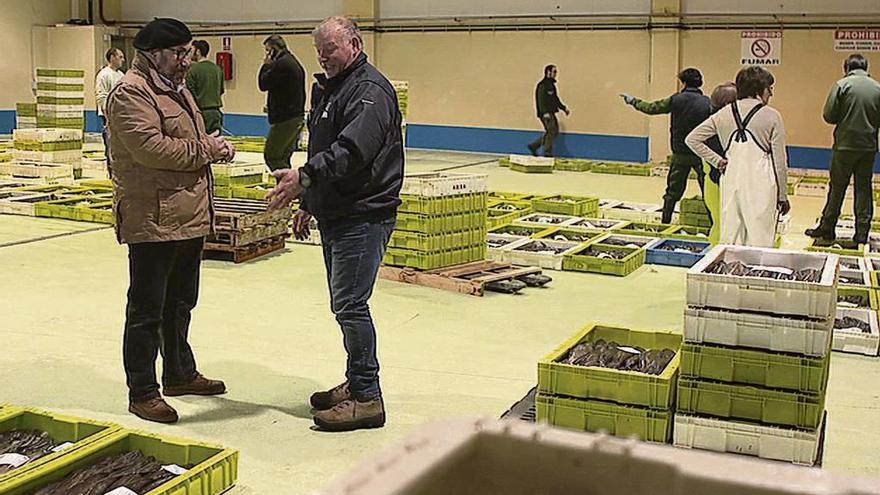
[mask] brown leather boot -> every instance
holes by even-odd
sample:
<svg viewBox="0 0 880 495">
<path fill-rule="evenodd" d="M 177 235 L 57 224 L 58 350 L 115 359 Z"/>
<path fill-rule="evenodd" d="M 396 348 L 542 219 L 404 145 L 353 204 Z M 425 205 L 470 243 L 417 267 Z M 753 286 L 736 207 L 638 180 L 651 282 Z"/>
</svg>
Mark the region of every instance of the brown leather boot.
<svg viewBox="0 0 880 495">
<path fill-rule="evenodd" d="M 130 402 L 129 411 L 144 420 L 162 423 L 176 423 L 178 420 L 178 415 L 175 409 L 165 402 L 162 397 L 157 397 L 140 401 Z"/>
<path fill-rule="evenodd" d="M 313 393 L 310 398 L 310 402 L 313 408 L 320 411 L 328 410 L 340 403 L 351 398 L 348 381 L 347 381 L 327 391 Z"/>
<path fill-rule="evenodd" d="M 226 390 L 224 382 L 217 380 L 211 380 L 198 373 L 195 378 L 190 382 L 182 385 L 166 386 L 163 387 L 163 392 L 165 396 L 172 397 L 186 395 L 194 395 L 207 396 L 224 394 Z"/>
<path fill-rule="evenodd" d="M 362 402 L 352 399 L 345 400 L 328 410 L 315 412 L 314 421 L 321 430 L 334 432 L 351 431 L 360 429 L 379 428 L 384 426 L 386 418 L 383 401 L 380 397 L 372 401 Z"/>
</svg>

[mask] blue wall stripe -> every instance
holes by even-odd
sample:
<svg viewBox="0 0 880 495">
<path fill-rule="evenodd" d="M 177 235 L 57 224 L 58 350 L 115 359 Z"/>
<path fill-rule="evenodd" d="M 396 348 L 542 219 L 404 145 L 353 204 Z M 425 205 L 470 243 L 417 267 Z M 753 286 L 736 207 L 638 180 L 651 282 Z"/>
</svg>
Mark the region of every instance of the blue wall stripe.
<svg viewBox="0 0 880 495">
<path fill-rule="evenodd" d="M 528 153 L 527 144 L 542 134 L 537 131 L 432 125 L 426 124 L 407 124 L 407 146 L 415 148 L 436 149 L 494 153 L 510 153 L 521 154 Z M 556 155 L 562 157 L 573 157 L 638 162 L 647 162 L 649 153 L 649 141 L 647 137 L 640 137 L 571 133 L 561 133 L 556 142 Z M 792 167 L 815 169 L 830 169 L 832 149 L 803 146 L 788 146 L 789 162 Z M 231 135 L 250 136 L 265 136 L 270 126 L 265 115 L 238 114 L 225 114 L 224 127 Z M 15 110 L 0 110 L 0 134 L 10 134 L 15 125 Z M 100 122 L 95 111 L 85 111 L 87 132 L 101 132 Z M 880 155 L 875 160 L 874 170 L 880 173 Z"/>
</svg>

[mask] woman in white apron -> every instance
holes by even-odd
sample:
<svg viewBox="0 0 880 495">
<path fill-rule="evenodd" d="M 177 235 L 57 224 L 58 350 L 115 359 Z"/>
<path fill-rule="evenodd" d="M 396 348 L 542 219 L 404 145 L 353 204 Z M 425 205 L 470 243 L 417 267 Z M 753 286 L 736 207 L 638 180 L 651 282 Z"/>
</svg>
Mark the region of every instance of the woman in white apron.
<svg viewBox="0 0 880 495">
<path fill-rule="evenodd" d="M 762 67 L 752 66 L 741 70 L 736 79 L 737 101 L 716 113 L 691 132 L 685 141 L 695 153 L 723 173 L 720 183 L 721 197 L 721 222 L 720 243 L 758 247 L 772 247 L 775 242 L 778 216 L 789 213 L 790 207 L 787 197 L 787 161 L 784 125 L 780 113 L 768 105 L 775 80 L 771 73 Z M 726 159 L 714 151 L 705 142 L 717 135 L 725 150 Z"/>
</svg>

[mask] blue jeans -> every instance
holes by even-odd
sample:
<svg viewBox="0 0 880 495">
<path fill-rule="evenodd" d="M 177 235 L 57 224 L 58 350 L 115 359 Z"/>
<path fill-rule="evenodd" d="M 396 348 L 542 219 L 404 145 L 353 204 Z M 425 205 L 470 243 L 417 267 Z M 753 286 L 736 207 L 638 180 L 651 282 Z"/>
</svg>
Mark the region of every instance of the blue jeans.
<svg viewBox="0 0 880 495">
<path fill-rule="evenodd" d="M 397 219 L 393 217 L 385 220 L 348 219 L 331 222 L 319 222 L 323 250 L 331 301 L 331 308 L 342 331 L 344 343 L 348 358 L 346 376 L 351 394 L 361 402 L 372 400 L 381 396 L 379 381 L 379 365 L 377 356 L 376 333 L 368 305 L 383 257 Z"/>
</svg>

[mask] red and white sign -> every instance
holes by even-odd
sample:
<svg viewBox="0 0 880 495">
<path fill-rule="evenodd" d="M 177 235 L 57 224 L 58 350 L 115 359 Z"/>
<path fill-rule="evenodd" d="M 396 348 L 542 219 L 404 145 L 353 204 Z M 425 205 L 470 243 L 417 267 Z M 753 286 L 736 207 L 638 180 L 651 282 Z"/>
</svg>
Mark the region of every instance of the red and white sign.
<svg viewBox="0 0 880 495">
<path fill-rule="evenodd" d="M 222 36 L 222 41 L 223 51 L 231 51 L 231 46 L 232 38 L 229 36 L 224 36 L 223 38 Z"/>
<path fill-rule="evenodd" d="M 842 52 L 851 52 L 880 51 L 880 30 L 869 30 L 863 29 L 861 30 L 837 30 L 835 33 L 835 50 Z"/>
<path fill-rule="evenodd" d="M 742 31 L 741 36 L 741 65 L 750 65 L 775 66 L 781 65 L 783 31 Z"/>
</svg>

